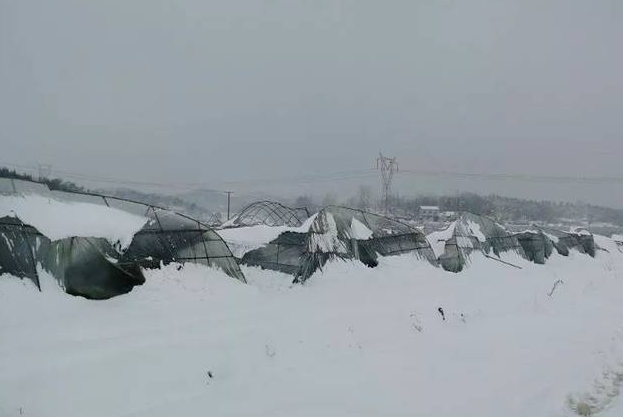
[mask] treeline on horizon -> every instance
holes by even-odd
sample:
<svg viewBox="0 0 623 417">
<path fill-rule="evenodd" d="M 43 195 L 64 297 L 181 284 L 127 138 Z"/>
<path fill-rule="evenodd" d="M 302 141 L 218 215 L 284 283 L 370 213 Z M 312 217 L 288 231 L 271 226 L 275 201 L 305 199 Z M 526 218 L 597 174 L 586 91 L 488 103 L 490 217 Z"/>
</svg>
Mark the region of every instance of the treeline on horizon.
<svg viewBox="0 0 623 417">
<path fill-rule="evenodd" d="M 164 195 L 153 193 L 147 193 L 126 189 L 118 189 L 104 194 L 110 195 L 142 202 L 148 204 L 167 207 L 176 207 L 185 208 L 188 214 L 200 214 L 209 217 L 212 213 L 207 210 L 197 206 L 196 204 L 185 201 L 177 197 Z M 45 178 L 39 179 L 29 174 L 20 173 L 5 167 L 0 167 L 0 178 L 7 178 L 38 182 L 45 184 L 52 190 L 71 192 L 91 192 L 91 190 L 71 182 L 56 178 Z"/>
<path fill-rule="evenodd" d="M 390 209 L 395 216 L 410 218 L 417 216 L 420 206 L 438 206 L 441 211 L 452 211 L 457 212 L 466 211 L 487 216 L 501 222 L 533 222 L 558 223 L 567 220 L 584 220 L 594 223 L 609 223 L 615 225 L 623 226 L 623 210 L 581 203 L 561 202 L 555 202 L 543 200 L 535 200 L 507 197 L 494 194 L 482 196 L 478 194 L 465 192 L 452 195 L 421 195 L 412 197 L 400 196 L 395 196 L 390 199 Z M 313 211 L 318 207 L 335 204 L 339 204 L 371 211 L 382 212 L 384 208 L 382 203 L 372 198 L 372 192 L 366 187 L 361 187 L 356 195 L 341 203 L 333 195 L 327 195 L 320 203 L 307 196 L 300 196 L 293 202 L 296 207 L 306 206 Z"/>
<path fill-rule="evenodd" d="M 522 222 L 537 221 L 551 223 L 563 221 L 567 219 L 583 219 L 593 223 L 599 222 L 623 225 L 623 210 L 592 205 L 583 203 L 557 202 L 542 200 L 533 200 L 501 196 L 495 194 L 484 196 L 472 193 L 461 193 L 456 195 L 440 196 L 396 197 L 392 204 L 399 210 L 403 210 L 409 213 L 417 213 L 420 206 L 427 205 L 439 206 L 442 211 L 468 211 L 489 216 L 501 222 Z"/>
<path fill-rule="evenodd" d="M 9 169 L 5 167 L 0 167 L 0 178 L 9 178 L 37 182 L 45 184 L 52 190 L 71 192 L 88 192 L 87 189 L 72 182 L 63 180 L 56 178 L 53 179 L 47 178 L 38 179 L 29 174 L 18 173 L 14 170 Z"/>
</svg>

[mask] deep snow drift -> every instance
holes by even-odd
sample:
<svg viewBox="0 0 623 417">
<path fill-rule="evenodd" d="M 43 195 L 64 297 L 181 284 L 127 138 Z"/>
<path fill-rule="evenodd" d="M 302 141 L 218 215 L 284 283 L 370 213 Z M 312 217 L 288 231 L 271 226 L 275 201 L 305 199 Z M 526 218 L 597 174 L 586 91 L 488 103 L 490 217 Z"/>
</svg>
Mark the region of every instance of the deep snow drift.
<svg viewBox="0 0 623 417">
<path fill-rule="evenodd" d="M 371 269 L 357 262 L 332 262 L 303 285 L 290 285 L 292 276 L 245 267 L 248 286 L 215 270 L 188 264 L 178 271 L 175 266 L 145 272 L 147 283 L 128 294 L 104 301 L 90 301 L 63 294 L 49 276 L 40 294 L 28 281 L 0 277 L 0 415 L 45 417 L 296 416 L 476 416 L 480 417 L 573 416 L 582 401 L 598 416 L 623 416 L 623 399 L 618 395 L 623 379 L 623 255 L 612 241 L 602 238 L 597 242 L 611 252 L 599 251 L 595 259 L 573 251 L 568 259 L 554 253 L 545 265 L 535 265 L 518 257 L 513 261 L 524 269 L 516 269 L 474 254 L 469 267 L 459 274 L 448 273 L 408 255 L 381 259 L 379 267 Z M 443 307 L 447 320 L 443 321 L 436 308 Z"/>
</svg>

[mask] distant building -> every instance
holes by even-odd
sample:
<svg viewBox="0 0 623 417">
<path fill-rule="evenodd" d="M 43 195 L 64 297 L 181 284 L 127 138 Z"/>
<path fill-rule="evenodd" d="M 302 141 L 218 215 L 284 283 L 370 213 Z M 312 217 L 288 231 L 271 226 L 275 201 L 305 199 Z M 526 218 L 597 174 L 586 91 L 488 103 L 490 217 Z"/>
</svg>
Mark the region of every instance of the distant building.
<svg viewBox="0 0 623 417">
<path fill-rule="evenodd" d="M 418 217 L 422 220 L 433 221 L 438 221 L 440 216 L 440 208 L 437 206 L 420 206 L 419 209 L 418 213 Z"/>
<path fill-rule="evenodd" d="M 440 213 L 440 220 L 447 221 L 449 221 L 448 222 L 457 220 L 458 216 L 457 212 L 453 211 L 444 211 Z"/>
</svg>

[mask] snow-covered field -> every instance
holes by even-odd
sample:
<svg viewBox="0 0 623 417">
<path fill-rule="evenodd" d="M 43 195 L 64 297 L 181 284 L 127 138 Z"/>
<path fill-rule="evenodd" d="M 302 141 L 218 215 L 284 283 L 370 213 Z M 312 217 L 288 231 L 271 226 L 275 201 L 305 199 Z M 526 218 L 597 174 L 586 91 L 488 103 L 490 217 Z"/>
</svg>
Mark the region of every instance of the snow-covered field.
<svg viewBox="0 0 623 417">
<path fill-rule="evenodd" d="M 128 294 L 105 301 L 90 301 L 63 294 L 48 276 L 40 293 L 27 281 L 0 276 L 0 416 L 66 417 L 275 416 L 400 416 L 557 417 L 578 415 L 584 401 L 595 416 L 622 417 L 623 401 L 618 392 L 623 385 L 623 255 L 611 241 L 599 240 L 610 252 L 599 251 L 595 259 L 575 252 L 568 259 L 554 254 L 544 267 L 514 258 L 521 270 L 474 255 L 471 265 L 460 274 L 449 273 L 407 255 L 382 259 L 378 268 L 370 269 L 360 263 L 334 262 L 303 285 L 290 285 L 291 276 L 246 267 L 247 286 L 217 271 L 189 264 L 179 271 L 172 266 L 146 273 L 147 283 Z M 437 308 L 443 307 L 447 320 L 443 322 Z"/>
</svg>

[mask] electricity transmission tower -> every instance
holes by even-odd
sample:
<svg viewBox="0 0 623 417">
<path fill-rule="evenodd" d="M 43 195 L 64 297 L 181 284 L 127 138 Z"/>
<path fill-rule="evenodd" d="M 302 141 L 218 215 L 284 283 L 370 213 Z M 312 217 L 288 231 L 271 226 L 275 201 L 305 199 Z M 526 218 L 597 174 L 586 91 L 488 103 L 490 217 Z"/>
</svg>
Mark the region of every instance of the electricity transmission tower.
<svg viewBox="0 0 623 417">
<path fill-rule="evenodd" d="M 382 189 L 382 195 L 384 196 L 385 212 L 387 215 L 389 211 L 389 200 L 391 192 L 392 183 L 394 175 L 398 170 L 398 163 L 395 157 L 391 158 L 385 157 L 380 151 L 377 160 L 377 169 L 381 171 Z"/>
</svg>

